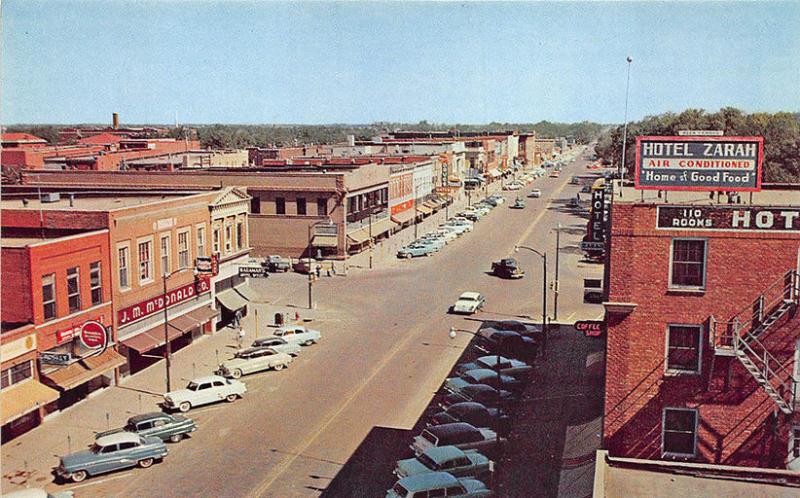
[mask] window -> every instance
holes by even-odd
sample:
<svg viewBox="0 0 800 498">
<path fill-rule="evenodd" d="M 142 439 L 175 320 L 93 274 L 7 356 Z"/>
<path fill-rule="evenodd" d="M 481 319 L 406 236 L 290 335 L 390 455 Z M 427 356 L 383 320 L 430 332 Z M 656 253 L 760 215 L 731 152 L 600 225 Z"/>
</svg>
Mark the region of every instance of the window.
<svg viewBox="0 0 800 498">
<path fill-rule="evenodd" d="M 275 213 L 281 215 L 282 215 L 286 214 L 285 199 L 286 198 L 280 197 L 276 197 L 275 202 Z"/>
<path fill-rule="evenodd" d="M 220 228 L 218 227 L 214 227 L 213 230 L 213 238 L 212 245 L 214 254 L 216 254 L 220 252 Z"/>
<path fill-rule="evenodd" d="M 206 246 L 205 226 L 200 224 L 197 228 L 197 256 L 201 257 L 206 255 L 205 245 Z"/>
<path fill-rule="evenodd" d="M 150 240 L 138 242 L 138 253 L 139 275 L 139 280 L 140 284 L 152 280 L 153 276 L 151 259 L 152 255 L 152 241 Z"/>
<path fill-rule="evenodd" d="M 99 304 L 103 301 L 102 290 L 102 279 L 101 264 L 99 261 L 90 264 L 90 277 L 91 297 L 92 307 Z"/>
<path fill-rule="evenodd" d="M 790 446 L 792 453 L 792 458 L 800 458 L 800 427 L 795 425 L 792 429 Z"/>
<path fill-rule="evenodd" d="M 306 199 L 302 197 L 298 197 L 296 200 L 296 206 L 297 214 L 300 215 L 305 215 L 307 214 L 306 205 Z"/>
<path fill-rule="evenodd" d="M 171 241 L 169 235 L 162 235 L 160 238 L 160 246 L 161 268 L 161 274 L 165 275 L 169 274 L 171 270 L 170 265 L 170 257 Z"/>
<path fill-rule="evenodd" d="M 696 452 L 696 436 L 698 411 L 695 409 L 671 408 L 665 408 L 663 415 L 662 446 L 662 452 L 663 456 L 693 457 Z"/>
<path fill-rule="evenodd" d="M 67 287 L 69 310 L 70 313 L 80 310 L 81 306 L 80 290 L 79 267 L 73 267 L 68 269 L 67 270 Z"/>
<path fill-rule="evenodd" d="M 123 442 L 119 444 L 119 450 L 127 450 L 135 448 L 139 446 L 136 442 Z"/>
<path fill-rule="evenodd" d="M 232 252 L 232 246 L 233 240 L 232 231 L 232 225 L 229 221 L 225 226 L 225 253 L 229 253 Z"/>
<path fill-rule="evenodd" d="M 327 211 L 327 199 L 325 198 L 317 198 L 317 214 L 320 216 L 324 216 L 328 214 Z"/>
<path fill-rule="evenodd" d="M 238 220 L 236 226 L 236 250 L 240 250 L 244 248 L 246 244 L 245 239 L 244 221 Z"/>
<path fill-rule="evenodd" d="M 255 214 L 260 214 L 261 210 L 260 198 L 259 197 L 253 196 L 250 201 L 250 213 Z"/>
<path fill-rule="evenodd" d="M 121 289 L 126 289 L 130 288 L 129 277 L 129 247 L 126 245 L 118 247 L 118 257 L 119 279 L 119 284 Z"/>
<path fill-rule="evenodd" d="M 55 278 L 55 274 L 49 274 L 42 277 L 42 286 L 43 306 L 44 320 L 46 321 L 56 317 L 56 301 Z"/>
<path fill-rule="evenodd" d="M 701 326 L 677 325 L 669 325 L 667 332 L 667 370 L 674 372 L 684 372 L 699 373 L 700 369 L 701 337 Z"/>
<path fill-rule="evenodd" d="M 702 288 L 705 284 L 705 264 L 706 240 L 690 239 L 673 239 L 670 286 L 679 287 L 689 287 Z"/>
<path fill-rule="evenodd" d="M 179 255 L 178 268 L 181 269 L 188 268 L 190 264 L 190 257 L 189 236 L 190 234 L 188 230 L 177 233 L 178 241 L 178 257 Z"/>
<path fill-rule="evenodd" d="M 4 389 L 32 377 L 32 361 L 27 361 L 3 370 L 0 373 L 0 388 Z"/>
</svg>

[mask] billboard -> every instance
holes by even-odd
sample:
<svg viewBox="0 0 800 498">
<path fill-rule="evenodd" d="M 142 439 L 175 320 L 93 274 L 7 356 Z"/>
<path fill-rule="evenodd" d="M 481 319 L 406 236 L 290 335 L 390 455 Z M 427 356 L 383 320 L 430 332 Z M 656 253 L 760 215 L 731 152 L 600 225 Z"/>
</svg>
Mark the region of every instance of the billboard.
<svg viewBox="0 0 800 498">
<path fill-rule="evenodd" d="M 777 232 L 785 232 L 800 233 L 800 208 L 788 206 L 784 207 L 737 206 L 661 205 L 657 207 L 657 229 L 664 230 L 736 231 Z"/>
<path fill-rule="evenodd" d="M 763 153 L 763 137 L 703 137 L 681 136 L 640 136 L 636 138 L 635 189 L 667 190 L 732 191 L 759 191 L 761 187 L 761 177 Z"/>
</svg>

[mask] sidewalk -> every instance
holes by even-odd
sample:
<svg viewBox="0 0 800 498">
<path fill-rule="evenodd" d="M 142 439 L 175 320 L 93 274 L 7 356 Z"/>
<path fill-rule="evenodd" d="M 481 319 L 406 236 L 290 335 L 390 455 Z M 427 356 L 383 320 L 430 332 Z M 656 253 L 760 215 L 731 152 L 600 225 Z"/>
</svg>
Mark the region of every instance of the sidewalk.
<svg viewBox="0 0 800 498">
<path fill-rule="evenodd" d="M 54 480 L 50 470 L 58 465 L 58 457 L 84 448 L 94 441 L 94 432 L 121 427 L 131 415 L 160 410 L 159 404 L 166 387 L 165 361 L 161 360 L 133 376 L 122 379 L 120 385 L 110 387 L 92 394 L 88 399 L 49 417 L 38 427 L 2 446 L 2 466 L 3 476 L 0 487 L 4 493 L 27 487 L 44 487 Z M 211 374 L 220 361 L 225 360 L 237 347 L 237 329 L 225 328 L 213 335 L 203 336 L 190 345 L 174 353 L 172 358 L 171 379 L 172 389 L 183 388 L 192 378 Z M 246 347 L 257 337 L 262 337 L 270 333 L 275 312 L 279 312 L 294 318 L 296 310 L 301 316 L 301 322 L 310 321 L 316 317 L 316 311 L 285 306 L 252 303 L 251 313 L 243 319 L 242 324 L 246 334 L 243 343 Z M 256 308 L 258 312 L 258 330 L 256 330 Z"/>
</svg>

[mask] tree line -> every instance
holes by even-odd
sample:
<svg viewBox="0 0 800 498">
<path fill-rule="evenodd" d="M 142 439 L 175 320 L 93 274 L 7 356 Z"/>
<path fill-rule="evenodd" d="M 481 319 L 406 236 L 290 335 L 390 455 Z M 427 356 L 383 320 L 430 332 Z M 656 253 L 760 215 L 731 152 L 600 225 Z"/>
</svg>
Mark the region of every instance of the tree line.
<svg viewBox="0 0 800 498">
<path fill-rule="evenodd" d="M 646 117 L 642 120 L 628 124 L 625 166 L 629 172 L 633 172 L 635 165 L 635 137 L 647 135 L 662 136 L 677 136 L 679 130 L 722 130 L 725 136 L 759 136 L 764 138 L 764 162 L 763 182 L 777 182 L 800 183 L 800 113 L 779 112 L 775 113 L 747 113 L 732 107 L 725 107 L 714 113 L 709 113 L 702 109 L 688 109 L 678 114 L 668 113 Z M 620 125 L 607 130 L 599 139 L 596 150 L 598 157 L 618 166 L 622 153 L 624 127 Z"/>
</svg>

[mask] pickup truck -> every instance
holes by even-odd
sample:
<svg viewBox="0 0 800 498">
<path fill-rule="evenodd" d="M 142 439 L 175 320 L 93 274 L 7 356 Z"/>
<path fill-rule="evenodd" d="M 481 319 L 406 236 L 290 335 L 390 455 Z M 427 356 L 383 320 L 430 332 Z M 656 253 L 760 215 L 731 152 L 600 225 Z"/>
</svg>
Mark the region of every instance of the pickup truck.
<svg viewBox="0 0 800 498">
<path fill-rule="evenodd" d="M 291 268 L 291 264 L 289 259 L 281 256 L 275 255 L 270 255 L 267 259 L 267 268 L 269 272 L 288 272 Z"/>
<path fill-rule="evenodd" d="M 516 260 L 512 258 L 506 258 L 492 263 L 491 270 L 493 275 L 503 278 L 516 279 L 524 277 L 524 271 L 519 266 Z"/>
</svg>

